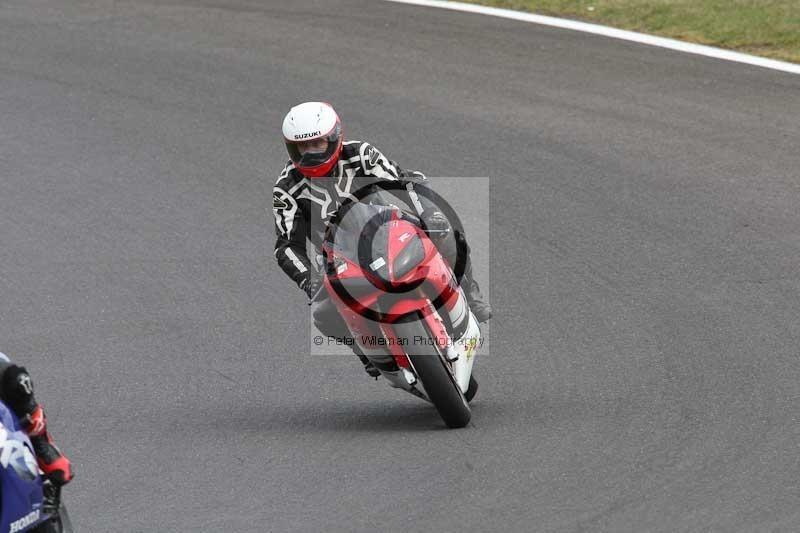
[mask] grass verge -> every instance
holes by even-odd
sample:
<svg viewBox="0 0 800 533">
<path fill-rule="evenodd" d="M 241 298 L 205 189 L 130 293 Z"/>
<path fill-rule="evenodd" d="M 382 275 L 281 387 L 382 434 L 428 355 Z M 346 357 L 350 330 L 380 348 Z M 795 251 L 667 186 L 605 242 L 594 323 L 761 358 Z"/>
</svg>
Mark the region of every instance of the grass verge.
<svg viewBox="0 0 800 533">
<path fill-rule="evenodd" d="M 469 3 L 493 6 L 581 20 L 651 34 L 719 47 L 796 63 L 800 63 L 800 0 L 461 0 Z"/>
</svg>

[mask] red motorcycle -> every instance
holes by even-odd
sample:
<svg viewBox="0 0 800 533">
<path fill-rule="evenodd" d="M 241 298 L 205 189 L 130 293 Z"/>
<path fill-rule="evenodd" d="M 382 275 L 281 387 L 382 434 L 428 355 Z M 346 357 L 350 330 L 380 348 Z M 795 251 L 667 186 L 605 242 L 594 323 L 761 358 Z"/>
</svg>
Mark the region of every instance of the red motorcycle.
<svg viewBox="0 0 800 533">
<path fill-rule="evenodd" d="M 467 425 L 471 417 L 469 403 L 478 388 L 471 374 L 477 350 L 482 346 L 480 328 L 469 307 L 452 268 L 441 255 L 419 218 L 391 204 L 370 202 L 354 202 L 343 207 L 330 227 L 323 246 L 323 252 L 326 288 L 350 330 L 353 340 L 392 386 L 406 391 L 432 403 L 448 427 L 457 428 Z"/>
</svg>

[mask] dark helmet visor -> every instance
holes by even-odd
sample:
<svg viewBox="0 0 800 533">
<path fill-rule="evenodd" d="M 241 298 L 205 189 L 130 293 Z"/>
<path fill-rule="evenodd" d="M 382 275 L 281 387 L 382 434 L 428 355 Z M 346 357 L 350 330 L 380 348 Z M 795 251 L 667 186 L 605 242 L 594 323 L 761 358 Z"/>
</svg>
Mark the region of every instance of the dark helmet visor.
<svg viewBox="0 0 800 533">
<path fill-rule="evenodd" d="M 309 141 L 292 141 L 286 140 L 286 144 L 287 150 L 292 161 L 296 166 L 303 168 L 315 167 L 323 164 L 329 161 L 337 153 L 341 135 L 341 127 L 337 125 L 332 132 L 321 138 L 328 142 L 324 150 L 317 150 L 311 151 L 303 149 Z"/>
</svg>

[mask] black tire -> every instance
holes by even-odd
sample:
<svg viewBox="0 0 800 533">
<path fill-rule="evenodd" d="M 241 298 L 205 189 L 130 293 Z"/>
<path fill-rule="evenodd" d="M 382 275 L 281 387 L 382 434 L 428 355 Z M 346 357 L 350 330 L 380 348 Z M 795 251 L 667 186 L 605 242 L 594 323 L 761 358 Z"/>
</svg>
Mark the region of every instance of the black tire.
<svg viewBox="0 0 800 533">
<path fill-rule="evenodd" d="M 59 513 L 40 525 L 33 529 L 30 533 L 73 533 L 73 529 L 65 507 L 64 507 L 62 502 L 59 507 Z"/>
<path fill-rule="evenodd" d="M 31 530 L 31 533 L 60 533 L 63 531 L 60 520 L 53 518 L 41 524 L 35 528 Z"/>
<path fill-rule="evenodd" d="M 430 341 L 432 337 L 421 320 L 414 320 L 406 322 L 392 324 L 399 338 L 410 339 L 406 345 L 409 349 L 408 357 L 429 398 L 445 423 L 450 428 L 461 428 L 467 425 L 471 418 L 471 412 L 466 399 L 448 367 L 441 353 L 433 342 L 424 343 L 410 342 L 417 337 L 421 337 Z"/>
<path fill-rule="evenodd" d="M 468 389 L 464 395 L 467 402 L 471 402 L 477 392 L 478 388 L 478 384 L 474 377 L 471 374 Z"/>
</svg>

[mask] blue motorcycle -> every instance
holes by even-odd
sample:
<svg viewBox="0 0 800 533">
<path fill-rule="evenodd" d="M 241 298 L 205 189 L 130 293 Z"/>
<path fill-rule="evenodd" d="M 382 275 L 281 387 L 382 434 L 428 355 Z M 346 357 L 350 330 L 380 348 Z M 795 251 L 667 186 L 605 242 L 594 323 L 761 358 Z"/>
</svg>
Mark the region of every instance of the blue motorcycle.
<svg viewBox="0 0 800 533">
<path fill-rule="evenodd" d="M 69 533 L 73 531 L 66 509 L 61 501 L 60 488 L 55 486 L 43 477 L 38 467 L 31 443 L 27 435 L 22 429 L 17 417 L 0 401 L 0 532 L 7 533 L 27 532 L 42 533 Z"/>
</svg>

